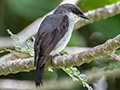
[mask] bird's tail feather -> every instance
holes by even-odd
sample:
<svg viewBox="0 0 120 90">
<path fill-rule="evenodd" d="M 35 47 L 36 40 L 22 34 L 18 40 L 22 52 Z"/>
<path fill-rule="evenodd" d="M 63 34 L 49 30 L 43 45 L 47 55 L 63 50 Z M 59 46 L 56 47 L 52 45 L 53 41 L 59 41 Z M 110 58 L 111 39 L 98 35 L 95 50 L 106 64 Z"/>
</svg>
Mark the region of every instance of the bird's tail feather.
<svg viewBox="0 0 120 90">
<path fill-rule="evenodd" d="M 43 86 L 43 83 L 44 71 L 45 64 L 43 64 L 40 68 L 39 63 L 39 62 L 41 58 L 40 56 L 37 61 L 36 71 L 35 82 L 37 88 L 38 86 L 40 86 L 38 87 Z"/>
</svg>

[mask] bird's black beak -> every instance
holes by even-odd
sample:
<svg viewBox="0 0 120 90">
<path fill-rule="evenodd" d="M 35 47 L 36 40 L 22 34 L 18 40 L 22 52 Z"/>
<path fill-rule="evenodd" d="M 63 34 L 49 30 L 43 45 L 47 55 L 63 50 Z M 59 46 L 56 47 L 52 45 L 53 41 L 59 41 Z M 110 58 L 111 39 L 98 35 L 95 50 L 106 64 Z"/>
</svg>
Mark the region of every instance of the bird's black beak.
<svg viewBox="0 0 120 90">
<path fill-rule="evenodd" d="M 84 15 L 81 15 L 79 16 L 85 19 L 88 19 L 89 21 L 90 18 L 83 14 Z"/>
</svg>

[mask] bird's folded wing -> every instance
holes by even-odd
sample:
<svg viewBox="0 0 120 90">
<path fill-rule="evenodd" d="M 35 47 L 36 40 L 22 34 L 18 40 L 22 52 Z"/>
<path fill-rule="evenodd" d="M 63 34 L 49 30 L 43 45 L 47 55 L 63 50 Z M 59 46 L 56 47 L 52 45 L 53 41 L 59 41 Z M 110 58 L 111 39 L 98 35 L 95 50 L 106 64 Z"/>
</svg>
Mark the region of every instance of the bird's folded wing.
<svg viewBox="0 0 120 90">
<path fill-rule="evenodd" d="M 36 64 L 36 60 L 39 55 L 41 56 L 41 58 L 39 64 L 41 67 L 46 61 L 46 60 L 50 53 L 54 48 L 57 44 L 63 37 L 68 30 L 69 23 L 69 19 L 68 19 L 67 15 L 57 14 L 59 15 L 50 15 L 45 18 L 41 24 L 40 28 L 39 29 L 36 37 L 37 37 L 36 39 L 34 49 L 35 47 L 35 62 Z"/>
</svg>

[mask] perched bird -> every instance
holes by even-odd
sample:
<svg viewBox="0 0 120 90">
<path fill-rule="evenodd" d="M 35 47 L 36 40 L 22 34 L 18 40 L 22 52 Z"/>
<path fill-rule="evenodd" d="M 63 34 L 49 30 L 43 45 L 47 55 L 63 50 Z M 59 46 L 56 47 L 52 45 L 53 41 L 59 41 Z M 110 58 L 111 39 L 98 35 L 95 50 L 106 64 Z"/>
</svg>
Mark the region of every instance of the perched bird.
<svg viewBox="0 0 120 90">
<path fill-rule="evenodd" d="M 65 48 L 71 37 L 75 22 L 76 23 L 81 18 L 90 19 L 86 16 L 85 16 L 80 8 L 72 4 L 70 4 L 66 3 L 68 4 L 63 4 L 57 7 L 53 14 L 46 16 L 44 20 L 42 22 L 37 33 L 34 46 L 35 55 L 34 60 L 34 65 L 36 66 L 36 70 L 35 83 L 37 87 L 43 85 L 44 69 L 46 61 L 49 55 L 54 55 L 58 54 Z"/>
</svg>

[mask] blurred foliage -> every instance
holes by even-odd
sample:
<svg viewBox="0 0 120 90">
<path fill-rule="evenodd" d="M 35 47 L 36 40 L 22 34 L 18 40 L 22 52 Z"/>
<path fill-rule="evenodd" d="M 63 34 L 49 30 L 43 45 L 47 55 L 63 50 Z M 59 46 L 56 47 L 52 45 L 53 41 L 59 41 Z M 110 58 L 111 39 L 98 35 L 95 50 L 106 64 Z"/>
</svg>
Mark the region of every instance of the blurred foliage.
<svg viewBox="0 0 120 90">
<path fill-rule="evenodd" d="M 119 69 L 120 67 L 120 62 L 114 60 L 110 60 L 109 63 L 105 64 L 104 62 L 104 65 L 101 67 L 96 66 L 98 67 L 92 67 L 92 70 L 98 70 L 111 71 L 115 69 Z"/>
<path fill-rule="evenodd" d="M 0 13 L 1 11 L 0 16 L 0 36 L 8 35 L 6 33 L 6 29 L 10 29 L 11 30 L 15 33 L 17 33 L 31 23 L 38 18 L 39 18 L 51 11 L 59 5 L 59 3 L 63 0 L 43 0 L 45 1 L 41 0 L 0 0 Z"/>
<path fill-rule="evenodd" d="M 38 18 L 39 17 L 41 17 L 55 8 L 62 0 L 43 0 L 45 1 L 41 0 L 8 0 L 10 1 L 6 1 L 9 9 L 13 12 L 13 13 L 22 18 L 34 20 Z"/>
<path fill-rule="evenodd" d="M 70 40 L 70 41 L 67 46 L 74 46 L 72 45 L 77 46 L 82 46 L 80 47 L 84 46 L 84 48 L 87 44 L 87 42 L 85 38 L 82 34 L 77 31 L 79 30 L 75 30 L 73 34 L 72 32 L 72 36 Z"/>
<path fill-rule="evenodd" d="M 6 36 L 8 35 L 6 31 L 6 29 L 10 29 L 13 33 L 17 33 L 34 21 L 39 18 L 46 14 L 55 8 L 63 0 L 0 0 L 0 36 Z M 104 43 L 107 39 L 112 38 L 119 34 L 120 32 L 120 15 L 116 15 L 107 19 L 98 21 L 83 27 L 73 32 L 73 34 L 68 46 L 87 46 L 91 47 Z M 109 5 L 113 3 L 115 3 L 120 0 L 80 0 L 80 1 L 77 5 L 84 11 L 82 12 L 86 12 L 89 10 L 96 9 L 102 7 L 106 6 L 104 5 Z M 119 68 L 119 63 L 117 62 L 113 62 L 109 64 L 109 61 L 104 60 L 104 63 L 103 60 L 101 62 L 97 61 L 92 61 L 92 62 L 88 64 L 84 64 L 77 68 L 81 71 L 83 71 L 91 68 L 95 66 L 98 67 L 104 67 L 105 70 L 112 70 L 116 68 L 116 67 Z M 2 78 L 8 78 L 23 79 L 27 80 L 26 79 L 34 80 L 34 71 L 29 72 L 31 73 L 19 73 L 15 75 L 11 74 L 6 76 L 7 77 L 2 76 Z M 54 79 L 58 79 L 61 77 L 66 76 L 66 75 L 63 71 L 59 69 L 55 69 L 55 72 L 53 73 L 45 72 L 45 79 Z M 110 87 L 109 90 L 117 90 L 119 86 L 115 87 L 117 85 L 114 85 L 120 83 L 120 82 L 119 78 L 114 78 L 114 75 L 109 82 L 111 89 Z M 31 46 L 31 41 L 27 41 L 29 42 L 26 42 L 27 47 Z M 72 89 L 74 90 L 78 90 L 81 88 L 78 86 L 76 86 Z M 84 88 L 80 89 L 83 90 L 87 90 Z M 119 52 L 116 52 L 116 54 L 119 54 Z M 26 47 L 22 49 L 25 50 L 26 48 Z M 51 68 L 50 71 L 52 70 Z M 112 79 L 112 83 L 111 81 Z"/>
<path fill-rule="evenodd" d="M 117 2 L 118 1 L 120 0 L 97 0 L 99 1 L 93 0 L 80 0 L 78 4 L 77 4 L 84 12 L 88 12 L 86 11 L 99 8 L 106 6 L 104 5 L 109 5 Z"/>
<path fill-rule="evenodd" d="M 120 62 L 111 61 L 108 66 L 103 68 L 105 70 L 103 71 L 113 70 L 119 68 L 120 68 Z"/>
<path fill-rule="evenodd" d="M 102 33 L 104 38 L 109 39 L 107 38 L 112 38 L 116 36 L 120 33 L 120 15 L 117 15 L 111 18 L 106 19 L 108 20 L 101 20 L 95 23 L 92 23 L 94 24 L 90 26 L 91 30 L 92 30 L 96 31 L 97 29 L 97 31 Z"/>
</svg>

